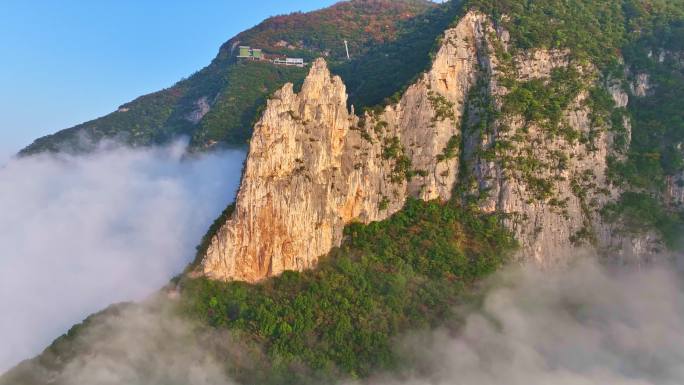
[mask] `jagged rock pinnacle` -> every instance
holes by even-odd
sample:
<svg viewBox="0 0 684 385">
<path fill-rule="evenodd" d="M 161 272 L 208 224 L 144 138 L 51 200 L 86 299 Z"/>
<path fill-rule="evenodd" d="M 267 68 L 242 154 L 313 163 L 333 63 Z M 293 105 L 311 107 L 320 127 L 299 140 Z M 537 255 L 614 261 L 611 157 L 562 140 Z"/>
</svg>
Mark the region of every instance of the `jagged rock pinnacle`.
<svg viewBox="0 0 684 385">
<path fill-rule="evenodd" d="M 507 90 L 498 83 L 503 76 L 493 46 L 505 49 L 508 37 L 506 31 L 496 31 L 486 16 L 477 12 L 468 12 L 455 27 L 446 31 L 430 70 L 406 91 L 398 103 L 386 107 L 381 113 L 366 114 L 361 120 L 348 110 L 346 89 L 340 77 L 331 75 L 323 58 L 314 61 L 299 94 L 294 94 L 292 84 L 287 84 L 268 101 L 266 110 L 255 127 L 234 213 L 213 238 L 199 271 L 212 279 L 255 282 L 288 270 L 302 270 L 314 267 L 319 258 L 341 243 L 344 226 L 353 221 L 370 222 L 384 219 L 401 209 L 409 196 L 427 200 L 449 200 L 459 177 L 478 196 L 482 211 L 504 213 L 507 225 L 522 243 L 520 256 L 545 264 L 573 248 L 572 235 L 592 224 L 597 239 L 605 245 L 623 241 L 612 239 L 606 225 L 595 217 L 586 217 L 582 199 L 574 195 L 572 175 L 593 175 L 592 183 L 607 191 L 607 195 L 590 197 L 603 204 L 615 198 L 615 193 L 608 190 L 604 171 L 611 138 L 606 134 L 597 135 L 595 150 L 589 150 L 579 143 L 549 142 L 540 127 L 530 127 L 523 141 L 514 143 L 510 134 L 522 123 L 518 117 L 503 118 L 487 126 L 477 125 L 488 107 L 468 98 L 472 90 L 491 95 L 494 107 L 499 108 Z M 559 177 L 551 171 L 543 176 L 557 181 L 555 191 L 564 206 L 563 211 L 537 198 L 515 170 L 506 169 L 504 159 L 519 157 L 526 150 L 534 151 L 536 159 L 546 160 L 559 154 L 578 160 Z M 514 58 L 518 79 L 549 78 L 553 69 L 571 65 L 566 51 L 536 50 Z M 579 131 L 592 130 L 584 93 L 580 94 L 563 117 L 569 126 Z M 508 144 L 504 150 L 496 147 L 497 143 Z M 544 143 L 530 149 L 530 143 Z M 466 107 L 470 112 L 464 121 Z"/>
</svg>

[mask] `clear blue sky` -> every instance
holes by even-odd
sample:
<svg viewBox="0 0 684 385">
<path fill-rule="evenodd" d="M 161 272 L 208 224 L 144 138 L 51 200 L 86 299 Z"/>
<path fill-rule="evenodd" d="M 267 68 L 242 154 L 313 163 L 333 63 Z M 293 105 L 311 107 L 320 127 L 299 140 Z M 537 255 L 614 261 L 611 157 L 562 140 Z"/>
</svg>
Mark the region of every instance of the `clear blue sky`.
<svg viewBox="0 0 684 385">
<path fill-rule="evenodd" d="M 0 161 L 38 137 L 97 117 L 112 111 L 121 104 L 141 95 L 167 87 L 207 65 L 216 54 L 220 45 L 234 35 L 272 15 L 317 9 L 333 4 L 336 0 L 261 0 L 257 1 L 217 0 L 0 0 L 0 143 Z"/>
</svg>

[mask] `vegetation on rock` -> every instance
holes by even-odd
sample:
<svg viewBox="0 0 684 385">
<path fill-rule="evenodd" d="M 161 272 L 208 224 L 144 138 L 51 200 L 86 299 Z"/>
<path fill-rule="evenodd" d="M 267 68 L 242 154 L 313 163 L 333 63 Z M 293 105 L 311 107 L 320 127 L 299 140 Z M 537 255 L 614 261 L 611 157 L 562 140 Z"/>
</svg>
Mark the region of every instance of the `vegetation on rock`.
<svg viewBox="0 0 684 385">
<path fill-rule="evenodd" d="M 680 1 L 652 0 L 612 0 L 599 2 L 587 0 L 546 0 L 531 2 L 512 0 L 471 0 L 466 4 L 492 16 L 496 24 L 510 33 L 511 50 L 507 53 L 497 52 L 503 63 L 522 49 L 567 49 L 573 62 L 596 66 L 603 82 L 582 80 L 577 75 L 563 71 L 556 71 L 550 84 L 543 84 L 536 80 L 506 84 L 512 91 L 507 97 L 503 112 L 520 114 L 527 120 L 542 124 L 550 134 L 560 134 L 568 141 L 580 140 L 591 147 L 594 137 L 580 135 L 559 122 L 560 112 L 582 88 L 589 92 L 588 104 L 592 111 L 591 120 L 596 131 L 607 127 L 615 133 L 614 144 L 618 153 L 625 150 L 627 131 L 622 116 L 631 117 L 631 141 L 625 160 L 614 156 L 609 161 L 612 182 L 626 191 L 608 217 L 625 227 L 626 231 L 647 231 L 645 226 L 635 226 L 634 215 L 648 205 L 652 215 L 658 214 L 661 219 L 649 221 L 648 230 L 656 230 L 672 247 L 674 234 L 684 229 L 684 216 L 678 207 L 669 202 L 666 193 L 670 181 L 684 171 L 684 158 L 681 147 L 684 142 L 684 113 L 681 107 L 684 87 L 681 58 L 684 35 L 684 4 Z M 622 88 L 628 89 L 639 74 L 647 74 L 653 87 L 651 94 L 639 96 L 633 93 L 627 110 L 616 108 L 606 90 L 606 81 L 622 82 Z M 552 199 L 548 185 L 530 176 L 532 191 L 539 191 L 539 199 Z M 545 169 L 549 165 L 536 165 Z"/>
</svg>

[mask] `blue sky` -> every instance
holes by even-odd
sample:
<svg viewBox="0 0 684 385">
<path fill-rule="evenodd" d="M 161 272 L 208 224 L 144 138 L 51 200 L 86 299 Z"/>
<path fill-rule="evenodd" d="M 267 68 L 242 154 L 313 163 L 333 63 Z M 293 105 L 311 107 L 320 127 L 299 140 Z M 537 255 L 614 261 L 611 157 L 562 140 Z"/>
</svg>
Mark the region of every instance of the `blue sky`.
<svg viewBox="0 0 684 385">
<path fill-rule="evenodd" d="M 261 0 L 257 1 L 217 0 L 186 1 L 167 0 L 0 0 L 0 148 L 0 162 L 38 137 L 98 117 L 114 110 L 121 104 L 141 95 L 167 87 L 207 65 L 216 54 L 220 45 L 234 35 L 272 15 L 317 9 L 333 4 L 336 0 Z"/>
</svg>

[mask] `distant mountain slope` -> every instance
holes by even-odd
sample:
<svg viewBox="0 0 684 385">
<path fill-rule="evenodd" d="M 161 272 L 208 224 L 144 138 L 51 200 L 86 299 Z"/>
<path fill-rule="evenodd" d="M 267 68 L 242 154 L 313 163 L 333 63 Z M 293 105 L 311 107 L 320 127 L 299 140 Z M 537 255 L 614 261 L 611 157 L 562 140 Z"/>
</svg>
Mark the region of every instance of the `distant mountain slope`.
<svg viewBox="0 0 684 385">
<path fill-rule="evenodd" d="M 220 56 L 228 56 L 235 43 L 245 44 L 264 49 L 268 53 L 292 54 L 293 52 L 310 59 L 319 56 L 325 56 L 333 60 L 346 58 L 343 40 L 347 40 L 350 52 L 356 56 L 361 55 L 377 44 L 396 40 L 402 29 L 401 21 L 409 20 L 435 6 L 432 2 L 424 0 L 354 0 L 340 2 L 328 8 L 308 13 L 294 13 L 289 15 L 272 17 L 255 27 L 239 34 L 222 46 Z"/>
<path fill-rule="evenodd" d="M 431 37 L 424 40 L 429 48 L 443 26 L 445 18 L 434 11 L 437 6 L 428 0 L 353 0 L 339 3 L 325 9 L 309 13 L 298 13 L 270 18 L 257 26 L 236 36 L 224 44 L 211 64 L 188 78 L 167 89 L 138 98 L 121 106 L 113 113 L 39 139 L 22 151 L 23 155 L 47 151 L 87 151 L 98 141 L 104 139 L 116 139 L 134 146 L 145 146 L 168 142 L 180 136 L 190 136 L 192 148 L 200 150 L 217 146 L 243 146 L 249 137 L 255 113 L 270 94 L 287 82 L 299 83 L 307 71 L 299 68 L 277 66 L 266 63 L 238 63 L 232 48 L 242 44 L 262 48 L 266 53 L 311 58 L 325 54 L 334 60 L 346 60 L 343 39 L 347 39 L 354 58 L 363 55 L 375 47 L 399 41 L 406 45 L 407 31 L 415 31 L 415 24 L 409 23 L 419 15 L 425 15 L 424 23 L 430 24 L 431 18 L 436 20 Z M 354 79 L 355 73 L 347 70 L 347 76 Z M 414 68 L 409 60 L 406 68 Z M 397 79 L 386 79 L 395 84 Z"/>
</svg>

